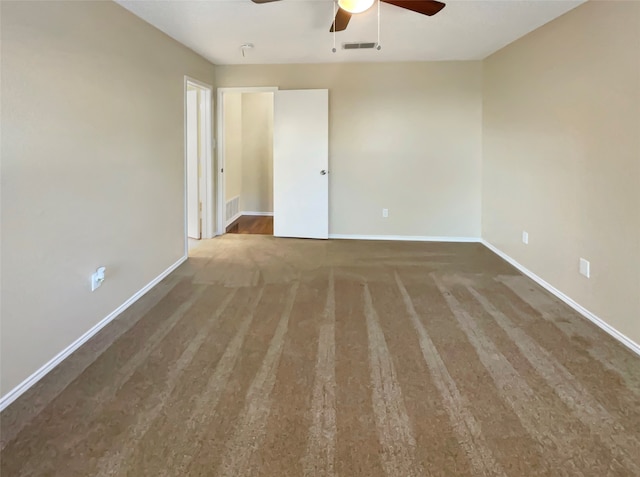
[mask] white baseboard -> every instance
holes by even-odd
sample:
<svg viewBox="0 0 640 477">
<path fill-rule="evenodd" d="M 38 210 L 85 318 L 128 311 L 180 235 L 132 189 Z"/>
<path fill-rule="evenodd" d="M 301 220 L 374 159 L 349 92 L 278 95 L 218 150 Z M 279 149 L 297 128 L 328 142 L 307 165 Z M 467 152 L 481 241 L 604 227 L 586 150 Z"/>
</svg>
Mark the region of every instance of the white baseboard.
<svg viewBox="0 0 640 477">
<path fill-rule="evenodd" d="M 8 406 L 35 384 L 65 359 L 124 311 L 185 261 L 187 260 L 187 256 L 185 255 L 137 292 L 112 312 L 48 362 L 17 386 L 0 398 L 0 412 Z"/>
<path fill-rule="evenodd" d="M 488 242 L 483 239 L 481 243 L 516 268 L 525 275 L 534 281 L 568 305 L 589 320 L 640 356 L 640 345 L 625 335 L 614 328 L 603 320 L 563 293 L 512 258 Z"/>
<path fill-rule="evenodd" d="M 376 240 L 399 241 L 437 242 L 448 242 L 477 243 L 482 241 L 479 237 L 460 237 L 438 236 L 409 236 L 387 235 L 363 235 L 341 234 L 329 234 L 329 239 L 365 240 Z"/>
<path fill-rule="evenodd" d="M 226 227 L 227 227 L 234 222 L 244 214 L 242 212 L 238 212 L 232 217 L 228 220 L 226 221 L 225 226 Z"/>
<path fill-rule="evenodd" d="M 251 211 L 243 211 L 239 214 L 241 215 L 262 216 L 273 216 L 274 214 L 273 212 L 269 212 Z"/>
<path fill-rule="evenodd" d="M 226 222 L 225 227 L 227 227 L 230 225 L 242 216 L 274 216 L 273 212 L 268 212 L 248 211 L 240 211 L 230 219 Z"/>
</svg>

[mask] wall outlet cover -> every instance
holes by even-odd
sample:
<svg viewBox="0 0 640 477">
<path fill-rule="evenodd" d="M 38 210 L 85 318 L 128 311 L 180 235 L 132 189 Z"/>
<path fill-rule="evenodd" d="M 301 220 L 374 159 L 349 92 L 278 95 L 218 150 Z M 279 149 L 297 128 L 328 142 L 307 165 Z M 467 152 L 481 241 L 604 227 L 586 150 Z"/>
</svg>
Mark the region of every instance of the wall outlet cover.
<svg viewBox="0 0 640 477">
<path fill-rule="evenodd" d="M 92 274 L 91 281 L 91 290 L 94 291 L 101 286 L 105 279 L 105 275 L 106 267 L 99 267 L 96 271 L 96 272 Z"/>
<path fill-rule="evenodd" d="M 590 262 L 580 257 L 580 261 L 579 270 L 581 274 L 588 278 L 590 278 Z"/>
<path fill-rule="evenodd" d="M 528 244 L 529 240 L 529 237 L 528 232 L 524 231 L 522 233 L 522 241 L 524 244 Z"/>
</svg>

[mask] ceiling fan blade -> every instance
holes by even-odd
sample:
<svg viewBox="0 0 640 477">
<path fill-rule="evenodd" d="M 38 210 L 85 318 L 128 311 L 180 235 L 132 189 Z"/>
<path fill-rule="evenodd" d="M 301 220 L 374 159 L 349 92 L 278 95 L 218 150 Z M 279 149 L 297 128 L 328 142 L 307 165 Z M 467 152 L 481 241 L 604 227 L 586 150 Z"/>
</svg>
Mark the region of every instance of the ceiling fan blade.
<svg viewBox="0 0 640 477">
<path fill-rule="evenodd" d="M 444 3 L 434 0 L 381 0 L 382 2 L 390 4 L 416 12 L 429 16 L 435 15 L 445 7 Z"/>
<path fill-rule="evenodd" d="M 252 0 L 253 2 L 254 3 L 259 4 L 268 3 L 278 1 L 280 0 Z"/>
<path fill-rule="evenodd" d="M 330 32 L 338 31 L 342 31 L 346 29 L 349 22 L 352 14 L 348 12 L 341 8 L 339 8 L 336 14 L 335 19 L 330 29 Z"/>
</svg>

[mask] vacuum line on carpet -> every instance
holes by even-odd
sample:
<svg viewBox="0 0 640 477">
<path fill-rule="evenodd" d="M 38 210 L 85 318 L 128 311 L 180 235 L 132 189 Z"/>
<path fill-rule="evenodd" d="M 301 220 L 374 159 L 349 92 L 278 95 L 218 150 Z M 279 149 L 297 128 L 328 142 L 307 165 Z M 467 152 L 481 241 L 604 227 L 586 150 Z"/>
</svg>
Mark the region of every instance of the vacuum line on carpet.
<svg viewBox="0 0 640 477">
<path fill-rule="evenodd" d="M 337 431 L 336 418 L 335 339 L 335 294 L 334 273 L 331 269 L 329 279 L 327 297 L 320 328 L 311 407 L 310 413 L 312 422 L 309 432 L 308 444 L 303 464 L 304 477 L 334 477 L 335 440 Z"/>
<path fill-rule="evenodd" d="M 256 309 L 264 293 L 264 284 L 255 295 L 247 308 L 246 313 L 239 325 L 236 333 L 226 347 L 222 356 L 218 362 L 204 389 L 195 399 L 195 406 L 193 410 L 186 418 L 185 425 L 181 426 L 177 434 L 175 432 L 169 436 L 162 454 L 167 456 L 166 464 L 159 474 L 160 476 L 179 475 L 187 475 L 186 469 L 198 449 L 194 449 L 191 453 L 176 453 L 172 447 L 172 443 L 183 443 L 191 440 L 199 445 L 206 430 L 205 422 L 215 418 L 217 405 L 226 387 L 233 370 L 240 356 L 243 344 L 255 316 Z"/>
<path fill-rule="evenodd" d="M 475 473 L 480 476 L 491 477 L 506 477 L 505 472 L 495 458 L 482 433 L 481 427 L 471 411 L 471 406 L 467 399 L 461 395 L 445 364 L 421 320 L 405 287 L 397 273 L 395 273 L 395 278 L 411 322 L 418 335 L 420 348 L 424 359 L 429 369 L 435 385 L 439 391 L 444 403 L 444 407 L 454 430 L 459 444 L 465 452 Z"/>
<path fill-rule="evenodd" d="M 195 290 L 154 332 L 146 341 L 144 346 L 140 348 L 119 368 L 118 372 L 109 375 L 113 380 L 106 379 L 101 382 L 102 389 L 88 399 L 93 403 L 91 414 L 94 418 L 81 420 L 82 428 L 76 426 L 72 429 L 65 430 L 61 428 L 60 432 L 67 433 L 72 436 L 64 445 L 63 450 L 72 450 L 87 438 L 87 434 L 93 429 L 92 425 L 97 417 L 101 414 L 106 405 L 114 399 L 117 393 L 122 387 L 134 374 L 137 369 L 145 362 L 163 340 L 199 298 L 205 290 L 205 286 L 198 286 Z M 35 466 L 38 462 L 35 458 L 28 461 L 23 470 L 23 475 L 32 475 L 37 472 Z M 76 420 L 68 418 L 64 423 L 65 426 L 75 424 Z"/>
<path fill-rule="evenodd" d="M 607 410 L 591 396 L 591 395 L 572 374 L 549 353 L 528 336 L 522 329 L 514 325 L 510 319 L 473 287 L 467 286 L 468 290 L 483 308 L 508 335 L 531 365 L 565 404 L 583 424 L 589 428 L 591 433 L 598 435 L 603 443 L 615 458 L 621 461 L 625 467 L 640 475 L 640 467 L 628 454 L 626 450 L 631 449 L 640 450 L 640 443 L 628 432 L 624 428 L 623 424 L 613 418 Z"/>
<path fill-rule="evenodd" d="M 157 401 L 154 405 L 136 413 L 135 422 L 132 427 L 127 430 L 127 437 L 121 435 L 118 441 L 119 445 L 111 447 L 108 453 L 100 458 L 97 465 L 98 474 L 102 476 L 120 475 L 121 467 L 135 451 L 136 447 L 129 444 L 131 441 L 138 442 L 142 439 L 169 399 L 185 369 L 192 361 L 196 354 L 207 339 L 214 326 L 218 324 L 218 320 L 236 294 L 237 289 L 233 289 L 224 299 L 204 326 L 199 329 L 197 335 L 190 340 L 188 345 L 169 371 L 164 382 L 164 389 L 158 394 L 150 395 L 147 401 Z"/>
<path fill-rule="evenodd" d="M 378 435 L 382 449 L 381 458 L 384 470 L 388 477 L 416 477 L 424 475 L 415 461 L 415 450 L 416 446 L 401 390 L 390 353 L 374 307 L 369 287 L 365 285 L 364 290 L 365 312 L 369 345 L 369 358 L 372 387 L 372 398 L 374 414 L 377 426 Z"/>
<path fill-rule="evenodd" d="M 560 475 L 570 477 L 586 475 L 576 466 L 575 462 L 582 462 L 592 469 L 598 468 L 598 464 L 593 456 L 582 452 L 580 443 L 583 438 L 574 427 L 565 423 L 566 417 L 549 409 L 552 404 L 543 400 L 529 385 L 480 327 L 476 319 L 470 315 L 448 289 L 441 279 L 432 274 L 431 275 L 460 327 L 475 350 L 481 362 L 489 373 L 501 397 L 511 408 L 528 434 L 547 450 L 547 462 L 551 468 L 556 468 Z"/>
<path fill-rule="evenodd" d="M 265 428 L 271 409 L 271 394 L 275 383 L 277 370 L 282 352 L 289 321 L 299 285 L 297 280 L 290 289 L 282 314 L 262 364 L 247 393 L 244 407 L 234 434 L 227 447 L 227 452 L 218 474 L 223 477 L 238 477 L 250 475 L 251 460 L 254 453 L 260 446 L 265 432 Z"/>
</svg>

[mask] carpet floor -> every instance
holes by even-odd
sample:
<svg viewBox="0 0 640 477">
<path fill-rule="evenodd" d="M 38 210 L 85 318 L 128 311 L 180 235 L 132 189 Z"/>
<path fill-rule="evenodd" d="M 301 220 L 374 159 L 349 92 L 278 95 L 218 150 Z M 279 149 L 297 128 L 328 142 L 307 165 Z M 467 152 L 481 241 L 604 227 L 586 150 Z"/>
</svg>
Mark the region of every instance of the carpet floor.
<svg viewBox="0 0 640 477">
<path fill-rule="evenodd" d="M 260 236 L 229 235 L 199 244 L 189 260 L 2 413 L 1 476 L 339 476 L 343 477 L 478 476 L 640 476 L 640 361 L 638 357 L 479 244 L 461 244 L 295 240 Z"/>
</svg>

